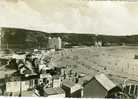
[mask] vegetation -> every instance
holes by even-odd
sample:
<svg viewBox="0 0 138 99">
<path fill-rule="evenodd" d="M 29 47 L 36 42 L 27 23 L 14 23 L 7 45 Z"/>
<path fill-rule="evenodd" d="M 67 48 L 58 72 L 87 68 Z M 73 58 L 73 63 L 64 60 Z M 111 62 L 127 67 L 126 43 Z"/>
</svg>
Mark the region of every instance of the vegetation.
<svg viewBox="0 0 138 99">
<path fill-rule="evenodd" d="M 28 30 L 18 29 L 4 28 L 3 30 L 5 33 L 4 37 L 5 37 L 4 41 L 5 45 L 7 44 L 12 46 L 9 47 L 17 48 L 15 47 L 22 48 L 33 48 L 38 47 L 38 46 L 42 48 L 46 48 L 49 36 L 52 37 L 58 37 L 58 36 L 62 38 L 63 43 L 67 44 L 69 44 L 63 47 L 80 46 L 90 46 L 94 45 L 94 42 L 97 41 L 102 41 L 104 46 L 111 45 L 120 45 L 124 44 L 131 45 L 138 45 L 138 35 L 126 36 L 122 36 L 100 35 L 96 36 L 95 34 L 84 34 L 66 33 L 46 33 L 38 31 L 34 31 Z"/>
</svg>

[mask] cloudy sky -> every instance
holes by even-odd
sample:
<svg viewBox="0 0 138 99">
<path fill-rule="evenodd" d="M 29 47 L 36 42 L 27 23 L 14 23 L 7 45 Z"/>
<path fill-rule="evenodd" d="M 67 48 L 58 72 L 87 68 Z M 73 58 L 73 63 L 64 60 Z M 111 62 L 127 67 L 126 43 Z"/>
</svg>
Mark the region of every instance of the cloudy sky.
<svg viewBox="0 0 138 99">
<path fill-rule="evenodd" d="M 68 32 L 79 33 L 93 33 L 97 34 L 116 35 L 127 35 L 138 34 L 138 2 L 122 2 L 100 1 L 80 0 L 0 0 L 0 26 L 3 27 L 13 27 L 24 28 L 28 29 L 39 30 L 47 32 L 63 32 L 70 33 Z"/>
</svg>

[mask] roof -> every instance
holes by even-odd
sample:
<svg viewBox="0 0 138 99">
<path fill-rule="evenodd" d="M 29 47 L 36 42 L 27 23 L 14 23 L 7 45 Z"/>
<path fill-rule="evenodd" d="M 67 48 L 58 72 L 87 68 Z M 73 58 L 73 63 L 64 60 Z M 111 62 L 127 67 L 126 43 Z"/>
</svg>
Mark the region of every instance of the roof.
<svg viewBox="0 0 138 99">
<path fill-rule="evenodd" d="M 5 75 L 10 75 L 16 72 L 16 70 L 14 70 L 8 69 L 4 67 L 4 70 L 0 70 L 0 79 L 4 79 L 5 77 Z"/>
<path fill-rule="evenodd" d="M 75 83 L 69 80 L 64 80 L 62 83 L 63 85 L 70 88 L 76 85 L 75 84 Z"/>
<path fill-rule="evenodd" d="M 64 81 L 63 82 L 63 86 L 65 86 L 69 88 L 70 88 L 70 93 L 73 93 L 83 88 L 82 85 L 81 85 L 77 83 L 77 84 L 73 82 L 70 80 L 66 80 Z"/>
<path fill-rule="evenodd" d="M 108 91 L 117 86 L 105 75 L 103 74 L 99 74 L 101 75 L 96 75 L 94 78 Z"/>
<path fill-rule="evenodd" d="M 48 95 L 53 95 L 60 94 L 64 94 L 65 93 L 63 89 L 59 87 L 55 88 L 44 88 L 45 93 Z"/>
<path fill-rule="evenodd" d="M 25 59 L 25 54 L 22 55 L 14 54 L 13 53 L 12 58 L 19 59 Z"/>
<path fill-rule="evenodd" d="M 21 95 L 24 96 L 32 96 L 33 95 L 33 91 L 22 91 Z"/>
</svg>

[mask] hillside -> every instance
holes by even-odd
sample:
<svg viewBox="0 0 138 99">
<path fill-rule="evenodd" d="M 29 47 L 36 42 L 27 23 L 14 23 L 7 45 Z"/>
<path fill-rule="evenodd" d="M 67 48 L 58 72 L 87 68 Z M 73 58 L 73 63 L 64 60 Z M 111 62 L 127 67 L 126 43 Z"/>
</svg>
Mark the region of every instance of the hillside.
<svg viewBox="0 0 138 99">
<path fill-rule="evenodd" d="M 116 82 L 119 80 L 119 82 L 123 81 L 124 79 L 128 79 L 128 81 L 138 81 L 138 75 L 137 73 L 138 69 L 137 64 L 138 66 L 138 60 L 136 59 L 134 59 L 134 55 L 138 53 L 137 47 L 128 46 L 126 47 L 121 47 L 117 46 L 119 47 L 106 47 L 100 48 L 88 47 L 80 48 L 64 49 L 63 51 L 55 52 L 57 53 L 53 56 L 52 63 L 53 64 L 60 67 L 60 66 L 64 66 L 69 65 L 73 70 L 78 72 L 81 73 L 87 74 L 86 78 L 87 77 L 91 77 L 96 74 L 99 73 L 103 73 L 107 74 L 112 77 L 110 78 L 115 78 Z"/>
<path fill-rule="evenodd" d="M 10 48 L 11 45 L 11 48 L 23 48 L 21 49 L 28 48 L 39 48 L 37 47 L 45 48 L 47 47 L 47 43 L 48 37 L 57 37 L 57 36 L 61 37 L 61 38 L 63 42 L 63 47 L 81 46 L 90 46 L 94 45 L 94 42 L 97 41 L 102 41 L 104 47 L 105 46 L 109 46 L 110 43 L 110 46 L 116 46 L 124 44 L 129 45 L 138 45 L 138 35 L 122 36 L 103 35 L 88 34 L 84 33 L 85 34 L 71 33 L 48 33 L 37 31 L 33 31 L 20 29 L 4 28 L 3 27 L 4 34 L 5 32 L 4 39 L 5 37 L 4 42 L 6 46 L 7 42 Z M 64 45 L 67 43 L 68 43 L 68 45 Z"/>
</svg>

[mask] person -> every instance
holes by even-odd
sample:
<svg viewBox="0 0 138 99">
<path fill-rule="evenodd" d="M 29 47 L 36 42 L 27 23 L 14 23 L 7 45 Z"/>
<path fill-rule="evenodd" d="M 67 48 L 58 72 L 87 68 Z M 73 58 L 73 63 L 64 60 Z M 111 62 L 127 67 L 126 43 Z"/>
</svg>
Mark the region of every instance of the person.
<svg viewBox="0 0 138 99">
<path fill-rule="evenodd" d="M 26 55 L 25 63 L 25 67 L 29 70 L 30 70 L 31 74 L 32 73 L 34 72 L 32 62 L 32 56 L 33 55 L 30 54 Z"/>
<path fill-rule="evenodd" d="M 18 70 L 19 70 L 24 67 L 24 62 L 21 60 L 19 60 L 18 63 Z"/>
<path fill-rule="evenodd" d="M 38 58 L 34 58 L 32 62 L 33 68 L 36 73 L 39 73 L 39 62 Z"/>
</svg>

